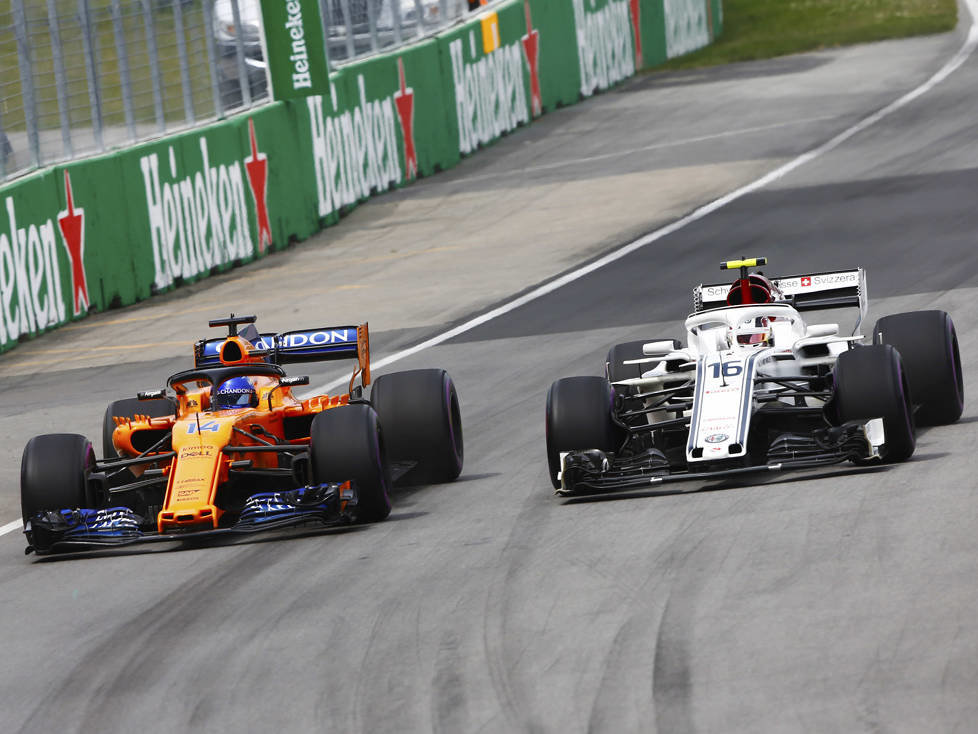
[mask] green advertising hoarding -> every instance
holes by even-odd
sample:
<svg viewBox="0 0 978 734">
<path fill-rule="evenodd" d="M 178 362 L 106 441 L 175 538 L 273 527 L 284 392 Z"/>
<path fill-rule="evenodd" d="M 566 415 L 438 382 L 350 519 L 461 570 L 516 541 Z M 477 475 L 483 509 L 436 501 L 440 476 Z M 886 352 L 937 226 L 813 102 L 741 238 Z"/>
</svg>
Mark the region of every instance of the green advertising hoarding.
<svg viewBox="0 0 978 734">
<path fill-rule="evenodd" d="M 474 14 L 464 23 L 400 49 L 349 64 L 326 77 L 324 66 L 296 85 L 291 75 L 307 71 L 296 63 L 292 34 L 302 16 L 306 58 L 311 57 L 312 37 L 323 43 L 316 3 L 313 27 L 307 24 L 306 1 L 263 3 L 276 12 L 287 65 L 278 86 L 294 98 L 258 107 L 235 117 L 114 153 L 61 165 L 0 188 L 0 350 L 89 313 L 126 305 L 286 247 L 330 225 L 367 198 L 456 165 L 460 159 L 547 112 L 607 89 L 642 69 L 710 42 L 722 28 L 721 0 L 512 0 Z"/>
<path fill-rule="evenodd" d="M 330 84 L 323 29 L 318 0 L 261 0 L 264 46 L 273 99 L 277 100 L 292 99 L 327 93 Z"/>
<path fill-rule="evenodd" d="M 121 169 L 126 188 L 131 231 L 138 234 L 131 246 L 137 253 L 155 292 L 177 284 L 196 280 L 267 253 L 277 242 L 283 245 L 296 230 L 310 232 L 308 208 L 312 205 L 304 188 L 294 186 L 295 156 L 291 136 L 283 134 L 290 127 L 290 116 L 285 105 L 279 102 L 230 121 L 135 148 L 120 158 Z"/>
<path fill-rule="evenodd" d="M 449 90 L 443 84 L 438 44 L 433 40 L 427 40 L 390 54 L 380 55 L 334 73 L 331 94 L 311 96 L 297 107 L 297 140 L 300 147 L 299 159 L 316 198 L 318 215 L 326 221 L 334 220 L 350 207 L 374 194 L 409 183 L 420 176 L 429 175 L 458 163 L 459 154 L 454 142 L 454 115 L 450 114 Z"/>
</svg>

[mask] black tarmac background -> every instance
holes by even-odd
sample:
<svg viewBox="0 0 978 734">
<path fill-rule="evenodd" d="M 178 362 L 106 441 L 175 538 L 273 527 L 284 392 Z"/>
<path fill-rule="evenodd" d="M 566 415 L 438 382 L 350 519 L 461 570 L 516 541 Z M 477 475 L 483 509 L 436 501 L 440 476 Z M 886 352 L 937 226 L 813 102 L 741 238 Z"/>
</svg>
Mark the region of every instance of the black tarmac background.
<svg viewBox="0 0 978 734">
<path fill-rule="evenodd" d="M 822 159 L 609 267 L 444 345 L 400 362 L 395 368 L 438 365 L 453 373 L 463 402 L 467 463 L 459 483 L 401 491 L 390 521 L 375 526 L 220 547 L 39 561 L 23 558 L 17 532 L 0 537 L 0 609 L 3 615 L 0 726 L 4 731 L 437 731 L 441 732 L 578 731 L 973 731 L 978 687 L 978 513 L 973 400 L 959 425 L 925 430 L 911 463 L 869 471 L 777 477 L 761 485 L 715 485 L 696 495 L 618 497 L 596 502 L 562 501 L 550 495 L 543 446 L 543 402 L 549 382 L 562 375 L 597 374 L 610 343 L 679 333 L 693 284 L 719 276 L 718 262 L 740 254 L 769 256 L 772 274 L 864 265 L 869 273 L 872 316 L 919 308 L 945 308 L 958 324 L 969 387 L 977 384 L 976 291 L 978 59 L 972 60 L 937 89 Z M 785 158 L 809 149 L 924 79 L 950 57 L 960 35 L 708 71 L 689 77 L 649 76 L 618 91 L 654 117 L 663 97 L 706 89 L 735 98 L 765 74 L 779 77 L 783 104 L 809 104 L 810 117 L 830 117 L 793 138 L 787 132 L 751 142 L 750 157 Z M 47 430 L 54 416 L 92 435 L 107 401 L 145 386 L 133 372 L 168 374 L 186 363 L 172 361 L 4 379 L 3 419 L 28 435 Z M 841 58 L 864 75 L 871 56 L 882 80 L 878 94 L 852 99 L 842 62 L 816 95 L 791 86 L 789 76 Z M 699 163 L 746 154 L 709 143 L 693 150 Z M 620 160 L 573 172 L 596 182 Z M 4 470 L 6 505 L 16 496 L 16 475 Z M 500 143 L 494 162 L 533 129 Z M 675 128 L 695 122 L 671 108 Z M 569 125 L 586 121 L 586 114 L 569 113 Z"/>
</svg>

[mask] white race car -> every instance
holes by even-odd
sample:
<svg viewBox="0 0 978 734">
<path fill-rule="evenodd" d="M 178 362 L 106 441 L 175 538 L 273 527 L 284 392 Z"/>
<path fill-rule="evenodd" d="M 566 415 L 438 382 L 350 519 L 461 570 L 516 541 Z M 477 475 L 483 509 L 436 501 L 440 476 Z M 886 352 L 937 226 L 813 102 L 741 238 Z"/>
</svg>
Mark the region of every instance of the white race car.
<svg viewBox="0 0 978 734">
<path fill-rule="evenodd" d="M 687 345 L 672 339 L 652 339 L 615 345 L 608 353 L 605 377 L 567 377 L 554 382 L 547 396 L 546 435 L 550 477 L 558 495 L 567 495 L 654 488 L 662 483 L 693 479 L 711 479 L 751 472 L 799 469 L 841 462 L 896 462 L 908 459 L 915 451 L 915 426 L 956 422 L 963 410 L 963 382 L 957 337 L 950 315 L 938 309 L 885 316 L 875 324 L 870 345 L 858 330 L 867 310 L 865 272 L 859 269 L 769 279 L 751 270 L 766 264 L 765 257 L 723 262 L 722 270 L 740 270 L 734 284 L 701 285 L 694 289 L 694 312 L 686 319 Z M 842 307 L 858 308 L 859 316 L 851 336 L 840 335 L 838 324 L 806 324 L 800 312 Z"/>
</svg>

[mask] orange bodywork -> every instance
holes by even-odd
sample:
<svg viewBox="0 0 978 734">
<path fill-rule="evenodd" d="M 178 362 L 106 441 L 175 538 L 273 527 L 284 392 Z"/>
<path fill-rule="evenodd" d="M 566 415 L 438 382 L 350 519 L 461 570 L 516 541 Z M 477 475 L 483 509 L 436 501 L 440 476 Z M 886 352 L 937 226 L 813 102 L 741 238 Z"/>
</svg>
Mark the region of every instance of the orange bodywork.
<svg viewBox="0 0 978 734">
<path fill-rule="evenodd" d="M 162 460 L 154 466 L 168 478 L 162 508 L 157 515 L 157 527 L 160 533 L 184 529 L 218 528 L 224 511 L 219 504 L 219 489 L 229 480 L 233 465 L 272 470 L 279 466 L 277 452 L 240 450 L 252 446 L 292 444 L 299 450 L 309 445 L 308 429 L 301 436 L 286 440 L 286 423 L 305 425 L 303 417 L 310 423 L 316 413 L 349 403 L 350 394 L 314 396 L 300 401 L 276 376 L 248 375 L 257 395 L 257 406 L 225 410 L 211 410 L 210 398 L 212 386 L 203 380 L 171 385 L 176 393 L 176 414 L 156 419 L 143 415 L 115 419 L 116 427 L 112 436 L 113 445 L 122 458 L 140 456 L 162 436 L 171 431 L 171 447 L 162 446 L 148 455 L 160 454 Z M 266 354 L 238 336 L 229 336 L 220 347 L 220 364 L 225 367 L 268 365 Z M 357 329 L 357 365 L 350 383 L 350 393 L 358 375 L 364 387 L 370 382 L 368 325 L 362 324 Z M 147 467 L 134 465 L 131 470 L 138 476 Z M 236 447 L 234 452 L 225 451 L 226 447 Z"/>
</svg>

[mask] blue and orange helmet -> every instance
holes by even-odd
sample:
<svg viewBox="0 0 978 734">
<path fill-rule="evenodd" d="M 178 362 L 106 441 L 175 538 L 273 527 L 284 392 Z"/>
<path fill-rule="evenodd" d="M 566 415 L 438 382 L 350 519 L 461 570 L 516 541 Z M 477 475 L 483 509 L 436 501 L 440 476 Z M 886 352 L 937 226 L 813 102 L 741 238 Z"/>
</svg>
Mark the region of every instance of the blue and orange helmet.
<svg viewBox="0 0 978 734">
<path fill-rule="evenodd" d="M 238 409 L 256 407 L 258 403 L 258 398 L 254 387 L 247 377 L 240 376 L 229 379 L 212 391 L 211 402 L 211 410 L 219 410 Z"/>
</svg>

